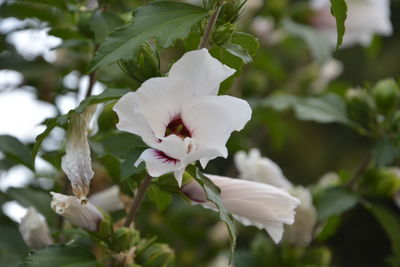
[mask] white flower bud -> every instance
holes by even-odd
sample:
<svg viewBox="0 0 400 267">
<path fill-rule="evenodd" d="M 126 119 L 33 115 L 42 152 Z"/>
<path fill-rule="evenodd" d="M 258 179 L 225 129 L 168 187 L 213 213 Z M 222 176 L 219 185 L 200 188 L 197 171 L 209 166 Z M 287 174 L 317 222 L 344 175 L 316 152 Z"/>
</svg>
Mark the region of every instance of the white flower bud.
<svg viewBox="0 0 400 267">
<path fill-rule="evenodd" d="M 79 227 L 92 231 L 97 231 L 99 225 L 103 218 L 103 216 L 98 209 L 86 200 L 81 200 L 74 196 L 69 196 L 53 192 L 51 192 L 53 199 L 51 203 L 51 208 L 58 214 L 66 218 L 73 224 Z"/>
<path fill-rule="evenodd" d="M 339 61 L 335 59 L 330 59 L 322 65 L 319 71 L 319 75 L 318 76 L 311 85 L 311 86 L 315 92 L 319 92 L 323 91 L 328 84 L 333 80 L 339 76 L 343 71 L 343 64 Z"/>
<path fill-rule="evenodd" d="M 293 244 L 300 246 L 306 246 L 312 241 L 314 230 L 317 220 L 317 213 L 312 200 L 312 196 L 308 189 L 301 186 L 297 186 L 291 190 L 290 189 L 290 194 L 300 200 L 300 205 L 296 208 L 295 222 L 291 225 L 285 226 L 285 230 L 283 238 L 284 241 Z"/>
<path fill-rule="evenodd" d="M 53 242 L 51 236 L 50 238 L 49 230 L 48 226 L 45 220 L 41 218 L 35 209 L 31 207 L 28 210 L 25 216 L 21 220 L 20 227 L 19 225 L 19 230 L 26 244 L 31 248 L 37 250 L 41 249 L 52 244 Z"/>
<path fill-rule="evenodd" d="M 112 211 L 119 210 L 124 208 L 123 202 L 121 200 L 119 195 L 120 191 L 118 186 L 115 185 L 105 190 L 92 195 L 89 198 L 90 203 L 106 212 Z"/>
<path fill-rule="evenodd" d="M 260 151 L 254 148 L 247 154 L 242 151 L 236 153 L 234 157 L 235 164 L 240 173 L 239 177 L 243 179 L 250 180 L 258 182 L 272 185 L 280 188 L 289 189 L 293 186 L 285 177 L 282 171 L 278 165 L 269 159 L 265 157 L 261 157 Z"/>
<path fill-rule="evenodd" d="M 89 191 L 90 180 L 91 180 L 94 174 L 92 169 L 90 153 L 90 149 L 87 138 L 88 134 L 88 126 L 93 115 L 96 109 L 96 106 L 90 106 L 82 114 L 73 114 L 69 125 L 66 144 L 66 153 L 62 158 L 62 169 L 66 174 L 71 183 L 73 194 L 80 199 L 85 199 Z"/>
<path fill-rule="evenodd" d="M 295 209 L 299 204 L 299 200 L 291 196 L 285 191 L 273 186 L 255 182 L 212 175 L 206 175 L 214 184 L 220 188 L 221 192 L 221 200 L 226 209 L 231 213 L 234 218 L 246 226 L 250 225 L 255 226 L 260 229 L 265 229 L 269 234 L 276 244 L 281 240 L 283 233 L 283 224 L 290 224 L 294 223 Z M 216 209 L 215 205 L 207 200 L 204 191 L 197 182 L 193 181 L 183 186 L 182 191 L 185 195 L 195 203 L 199 204 L 207 208 Z"/>
</svg>

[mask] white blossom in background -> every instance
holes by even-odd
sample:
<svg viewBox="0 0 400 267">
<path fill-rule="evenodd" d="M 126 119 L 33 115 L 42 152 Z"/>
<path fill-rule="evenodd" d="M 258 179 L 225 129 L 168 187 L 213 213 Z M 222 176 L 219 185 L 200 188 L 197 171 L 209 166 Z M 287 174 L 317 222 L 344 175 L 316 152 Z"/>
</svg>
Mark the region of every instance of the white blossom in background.
<svg viewBox="0 0 400 267">
<path fill-rule="evenodd" d="M 51 192 L 53 198 L 50 205 L 53 210 L 58 214 L 64 217 L 70 221 L 73 225 L 92 231 L 97 231 L 100 223 L 103 219 L 103 216 L 98 209 L 87 200 L 83 201 L 74 196 L 69 196 L 53 192 Z"/>
<path fill-rule="evenodd" d="M 49 233 L 49 229 L 47 224 L 45 220 L 41 218 L 37 211 L 33 208 L 28 208 L 26 215 L 22 218 L 19 226 L 19 230 L 26 244 L 31 248 L 37 250 L 41 249 L 52 244 L 53 241 Z"/>
<path fill-rule="evenodd" d="M 346 2 L 348 7 L 347 18 L 345 24 L 346 29 L 343 40 L 343 47 L 359 44 L 365 46 L 369 45 L 371 42 L 374 34 L 386 36 L 392 35 L 393 29 L 390 19 L 390 0 L 347 0 Z M 333 48 L 336 47 L 337 34 L 335 18 L 330 13 L 330 0 L 311 0 L 311 7 L 314 9 L 315 13 L 311 20 L 312 25 L 322 34 L 325 36 Z"/>
<path fill-rule="evenodd" d="M 315 93 L 316 92 L 322 92 L 330 82 L 338 77 L 343 71 L 343 63 L 335 59 L 331 58 L 322 65 L 319 69 L 317 78 L 312 82 L 311 86 Z"/>
<path fill-rule="evenodd" d="M 320 177 L 317 186 L 325 188 L 335 186 L 340 184 L 340 178 L 338 174 L 334 172 L 328 172 L 326 173 Z"/>
<path fill-rule="evenodd" d="M 276 187 L 266 184 L 243 180 L 206 174 L 206 175 L 221 191 L 221 199 L 224 206 L 232 215 L 235 219 L 247 226 L 251 225 L 261 229 L 265 229 L 274 241 L 278 243 L 281 239 L 284 231 L 283 224 L 293 224 L 295 215 L 295 209 L 299 204 L 298 200 L 285 191 Z M 215 205 L 207 200 L 206 196 L 201 186 L 196 181 L 192 181 L 182 187 L 182 192 L 191 200 L 195 203 L 211 209 L 216 209 Z"/>
<path fill-rule="evenodd" d="M 300 200 L 300 204 L 296 210 L 295 223 L 291 225 L 285 227 L 285 232 L 283 238 L 284 241 L 288 243 L 293 244 L 300 246 L 307 246 L 311 242 L 313 238 L 314 228 L 316 226 L 317 218 L 317 213 L 316 209 L 313 204 L 312 196 L 309 190 L 301 186 L 297 186 L 292 189 L 288 192 L 293 196 Z"/>
<path fill-rule="evenodd" d="M 61 166 L 71 183 L 72 189 L 75 196 L 80 199 L 85 199 L 89 192 L 90 181 L 94 174 L 92 168 L 89 143 L 87 139 L 88 133 L 88 126 L 97 106 L 90 106 L 85 111 L 80 114 L 73 114 L 69 125 L 66 140 L 66 153 L 62 158 Z"/>
<path fill-rule="evenodd" d="M 229 264 L 229 257 L 225 255 L 221 254 L 220 254 L 207 266 L 210 267 L 234 267 L 234 265 L 233 263 Z"/>
<path fill-rule="evenodd" d="M 268 184 L 278 187 L 286 191 L 299 200 L 301 204 L 297 207 L 295 219 L 293 224 L 285 226 L 284 241 L 293 244 L 301 246 L 306 246 L 311 242 L 317 217 L 316 210 L 313 204 L 312 196 L 308 189 L 301 186 L 293 186 L 291 182 L 287 180 L 279 166 L 268 158 L 262 157 L 260 151 L 254 148 L 247 154 L 243 151 L 237 152 L 234 157 L 236 167 L 239 171 L 239 177 L 243 179 L 256 181 L 261 183 Z"/>
<path fill-rule="evenodd" d="M 233 74 L 235 71 L 212 57 L 206 49 L 202 49 L 185 53 L 170 69 L 168 77 L 152 78 L 144 82 L 136 92 L 131 92 L 123 96 L 116 104 L 114 108 L 119 118 L 118 129 L 139 135 L 146 144 L 151 148 L 144 151 L 136 163 L 136 166 L 145 161 L 148 173 L 154 178 L 173 171 L 179 186 L 182 182 L 182 176 L 186 166 L 191 163 L 199 160 L 204 168 L 209 161 L 217 157 L 227 157 L 228 153 L 226 143 L 232 132 L 241 130 L 251 117 L 251 109 L 248 103 L 241 99 L 225 95 L 217 95 L 220 83 Z"/>
<path fill-rule="evenodd" d="M 268 158 L 262 157 L 260 152 L 257 148 L 252 148 L 247 155 L 246 152 L 242 151 L 237 152 L 234 157 L 234 160 L 236 167 L 239 171 L 239 178 L 250 180 L 262 183 L 269 184 L 281 188 L 287 189 L 292 188 L 292 184 L 287 180 L 279 166 L 274 162 Z"/>
<path fill-rule="evenodd" d="M 57 56 L 57 52 L 51 50 L 62 43 L 62 40 L 60 38 L 48 35 L 49 28 L 42 29 L 31 29 L 16 31 L 8 34 L 6 40 L 10 43 L 14 45 L 18 53 L 23 56 L 27 60 L 34 60 L 36 57 L 41 56 L 47 61 L 51 63 L 55 61 Z"/>
<path fill-rule="evenodd" d="M 273 19 L 274 18 L 270 18 L 258 16 L 253 19 L 251 24 L 250 29 L 254 34 L 262 43 L 272 45 L 278 44 L 280 42 L 285 38 L 286 34 L 283 30 L 275 29 L 275 23 Z"/>
<path fill-rule="evenodd" d="M 105 190 L 92 195 L 88 198 L 90 202 L 91 203 L 98 208 L 99 208 L 106 212 L 118 210 L 123 209 L 124 207 L 123 203 L 120 198 L 120 191 L 118 186 L 116 185 L 115 185 Z"/>
<path fill-rule="evenodd" d="M 13 70 L 4 69 L 0 70 L 0 92 L 9 89 L 13 89 L 22 83 L 23 79 L 23 75 L 19 72 L 14 70 Z"/>
</svg>

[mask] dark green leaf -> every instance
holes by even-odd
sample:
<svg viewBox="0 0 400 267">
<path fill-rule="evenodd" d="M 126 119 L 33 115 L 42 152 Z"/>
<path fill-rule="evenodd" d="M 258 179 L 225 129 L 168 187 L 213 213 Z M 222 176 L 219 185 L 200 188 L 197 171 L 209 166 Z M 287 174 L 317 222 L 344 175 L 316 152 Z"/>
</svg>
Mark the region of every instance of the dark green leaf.
<svg viewBox="0 0 400 267">
<path fill-rule="evenodd" d="M 94 12 L 89 23 L 91 30 L 94 32 L 96 43 L 99 44 L 103 43 L 106 38 L 114 29 L 123 25 L 124 25 L 124 21 L 117 15 L 106 11 L 97 10 L 99 11 Z"/>
<path fill-rule="evenodd" d="M 50 7 L 46 7 L 41 5 L 36 5 L 35 3 L 25 2 L 16 2 L 8 4 L 2 4 L 0 11 L 0 17 L 4 18 L 9 17 L 15 17 L 21 19 L 32 18 L 36 18 L 50 23 L 51 24 L 57 24 L 59 20 L 64 18 L 64 14 L 66 14 L 59 9 L 55 9 Z"/>
<path fill-rule="evenodd" d="M 69 245 L 63 245 L 57 244 L 35 252 L 30 255 L 25 262 L 19 266 L 30 267 L 70 267 L 72 266 L 77 267 L 92 266 L 96 266 L 96 259 L 94 255 L 87 249 L 83 247 L 79 246 Z"/>
<path fill-rule="evenodd" d="M 0 242 L 0 266 L 3 267 L 14 266 L 22 260 L 28 253 L 28 249 L 24 242 L 20 233 L 15 225 L 0 224 L 0 231 L 1 235 Z"/>
<path fill-rule="evenodd" d="M 130 90 L 124 89 L 107 89 L 98 95 L 95 95 L 88 97 L 80 103 L 78 107 L 74 110 L 69 112 L 83 113 L 82 112 L 89 106 L 95 104 L 102 103 L 113 100 L 116 100 L 127 93 L 131 91 Z"/>
<path fill-rule="evenodd" d="M 12 136 L 8 135 L 0 135 L 0 151 L 4 153 L 5 154 L 7 158 L 11 159 L 11 160 L 24 165 L 31 169 L 33 169 L 33 162 L 31 154 L 28 148 L 16 138 Z"/>
<path fill-rule="evenodd" d="M 47 220 L 51 224 L 56 223 L 56 215 L 54 211 L 50 208 L 51 197 L 49 193 L 42 191 L 32 189 L 28 188 L 10 188 L 6 191 L 9 197 L 15 200 L 23 206 L 27 208 L 31 207 L 35 207 Z"/>
<path fill-rule="evenodd" d="M 145 6 L 137 8 L 134 14 L 133 22 L 112 32 L 103 44 L 98 50 L 92 62 L 89 64 L 88 71 L 91 72 L 100 67 L 108 65 L 121 59 L 127 60 L 133 58 L 142 43 L 151 38 L 155 38 L 160 46 L 164 47 L 168 47 L 177 39 L 186 37 L 190 32 L 191 27 L 207 15 L 207 11 L 200 7 L 184 3 L 160 1 L 161 2 L 153 2 Z"/>
<path fill-rule="evenodd" d="M 376 164 L 378 167 L 387 166 L 393 163 L 393 162 L 396 158 L 400 156 L 400 148 L 395 145 L 390 139 L 382 139 L 377 141 L 373 149 L 373 159 Z"/>
<path fill-rule="evenodd" d="M 332 15 L 336 18 L 337 34 L 337 49 L 341 45 L 343 41 L 343 37 L 345 33 L 345 22 L 347 15 L 347 5 L 345 0 L 330 0 L 331 4 L 331 11 Z"/>
<path fill-rule="evenodd" d="M 308 46 L 313 57 L 317 62 L 321 64 L 328 60 L 331 55 L 331 51 L 327 42 L 323 37 L 316 33 L 316 31 L 310 27 L 297 23 L 287 19 L 283 20 L 283 28 L 288 31 L 292 35 L 302 39 Z"/>
<path fill-rule="evenodd" d="M 334 187 L 332 188 L 328 188 L 318 201 L 316 206 L 318 213 L 318 220 L 323 221 L 334 215 L 339 215 L 355 206 L 359 200 L 358 196 L 356 195 L 348 189 L 343 187 Z"/>
<path fill-rule="evenodd" d="M 147 193 L 150 200 L 155 203 L 159 211 L 163 211 L 164 210 L 171 204 L 172 200 L 172 199 L 171 195 L 161 190 L 160 189 L 157 185 L 151 185 L 148 190 Z"/>
<path fill-rule="evenodd" d="M 139 174 L 145 170 L 144 164 L 141 164 L 137 167 L 134 165 L 137 160 L 141 154 L 143 152 L 144 148 L 137 147 L 132 149 L 131 149 L 128 153 L 125 159 L 121 164 L 121 171 L 120 175 L 121 177 L 121 181 L 123 181 L 135 174 Z"/>
<path fill-rule="evenodd" d="M 400 217 L 393 211 L 381 205 L 364 202 L 364 206 L 370 210 L 375 217 L 379 222 L 387 234 L 390 239 L 392 244 L 392 248 L 394 255 L 394 257 L 390 259 L 392 266 L 400 266 Z"/>
<path fill-rule="evenodd" d="M 233 255 L 236 244 L 236 230 L 234 224 L 228 211 L 224 206 L 220 197 L 220 189 L 208 178 L 204 174 L 199 171 L 200 170 L 192 165 L 186 169 L 191 176 L 201 185 L 205 193 L 208 200 L 213 203 L 217 207 L 220 220 L 226 224 L 230 237 L 231 260 Z"/>
</svg>

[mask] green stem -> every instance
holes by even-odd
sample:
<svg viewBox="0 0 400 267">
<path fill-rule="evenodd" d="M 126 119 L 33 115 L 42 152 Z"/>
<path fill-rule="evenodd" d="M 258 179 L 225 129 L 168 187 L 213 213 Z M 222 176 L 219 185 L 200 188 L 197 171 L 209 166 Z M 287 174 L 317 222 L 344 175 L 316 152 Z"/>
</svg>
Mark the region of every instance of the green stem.
<svg viewBox="0 0 400 267">
<path fill-rule="evenodd" d="M 209 47 L 208 46 L 209 42 L 211 36 L 217 20 L 222 7 L 223 6 L 224 0 L 219 0 L 216 6 L 216 10 L 215 11 L 211 16 L 206 26 L 205 30 L 198 48 L 200 49 Z"/>
</svg>

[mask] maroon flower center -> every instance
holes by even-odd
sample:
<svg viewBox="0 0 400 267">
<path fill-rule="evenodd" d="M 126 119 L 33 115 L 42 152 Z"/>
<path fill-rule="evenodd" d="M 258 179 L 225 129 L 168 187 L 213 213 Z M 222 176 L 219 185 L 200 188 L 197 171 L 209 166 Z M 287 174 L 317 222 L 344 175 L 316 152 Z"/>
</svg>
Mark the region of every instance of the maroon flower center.
<svg viewBox="0 0 400 267">
<path fill-rule="evenodd" d="M 171 121 L 167 126 L 165 132 L 165 136 L 170 136 L 168 135 L 174 134 L 182 138 L 189 137 L 191 137 L 191 132 L 187 129 L 182 120 L 180 117 L 177 117 Z"/>
<path fill-rule="evenodd" d="M 175 164 L 179 162 L 179 160 L 177 159 L 172 158 L 167 155 L 163 152 L 159 150 L 155 150 L 156 158 L 159 159 L 163 160 L 163 163 L 171 163 Z"/>
</svg>

